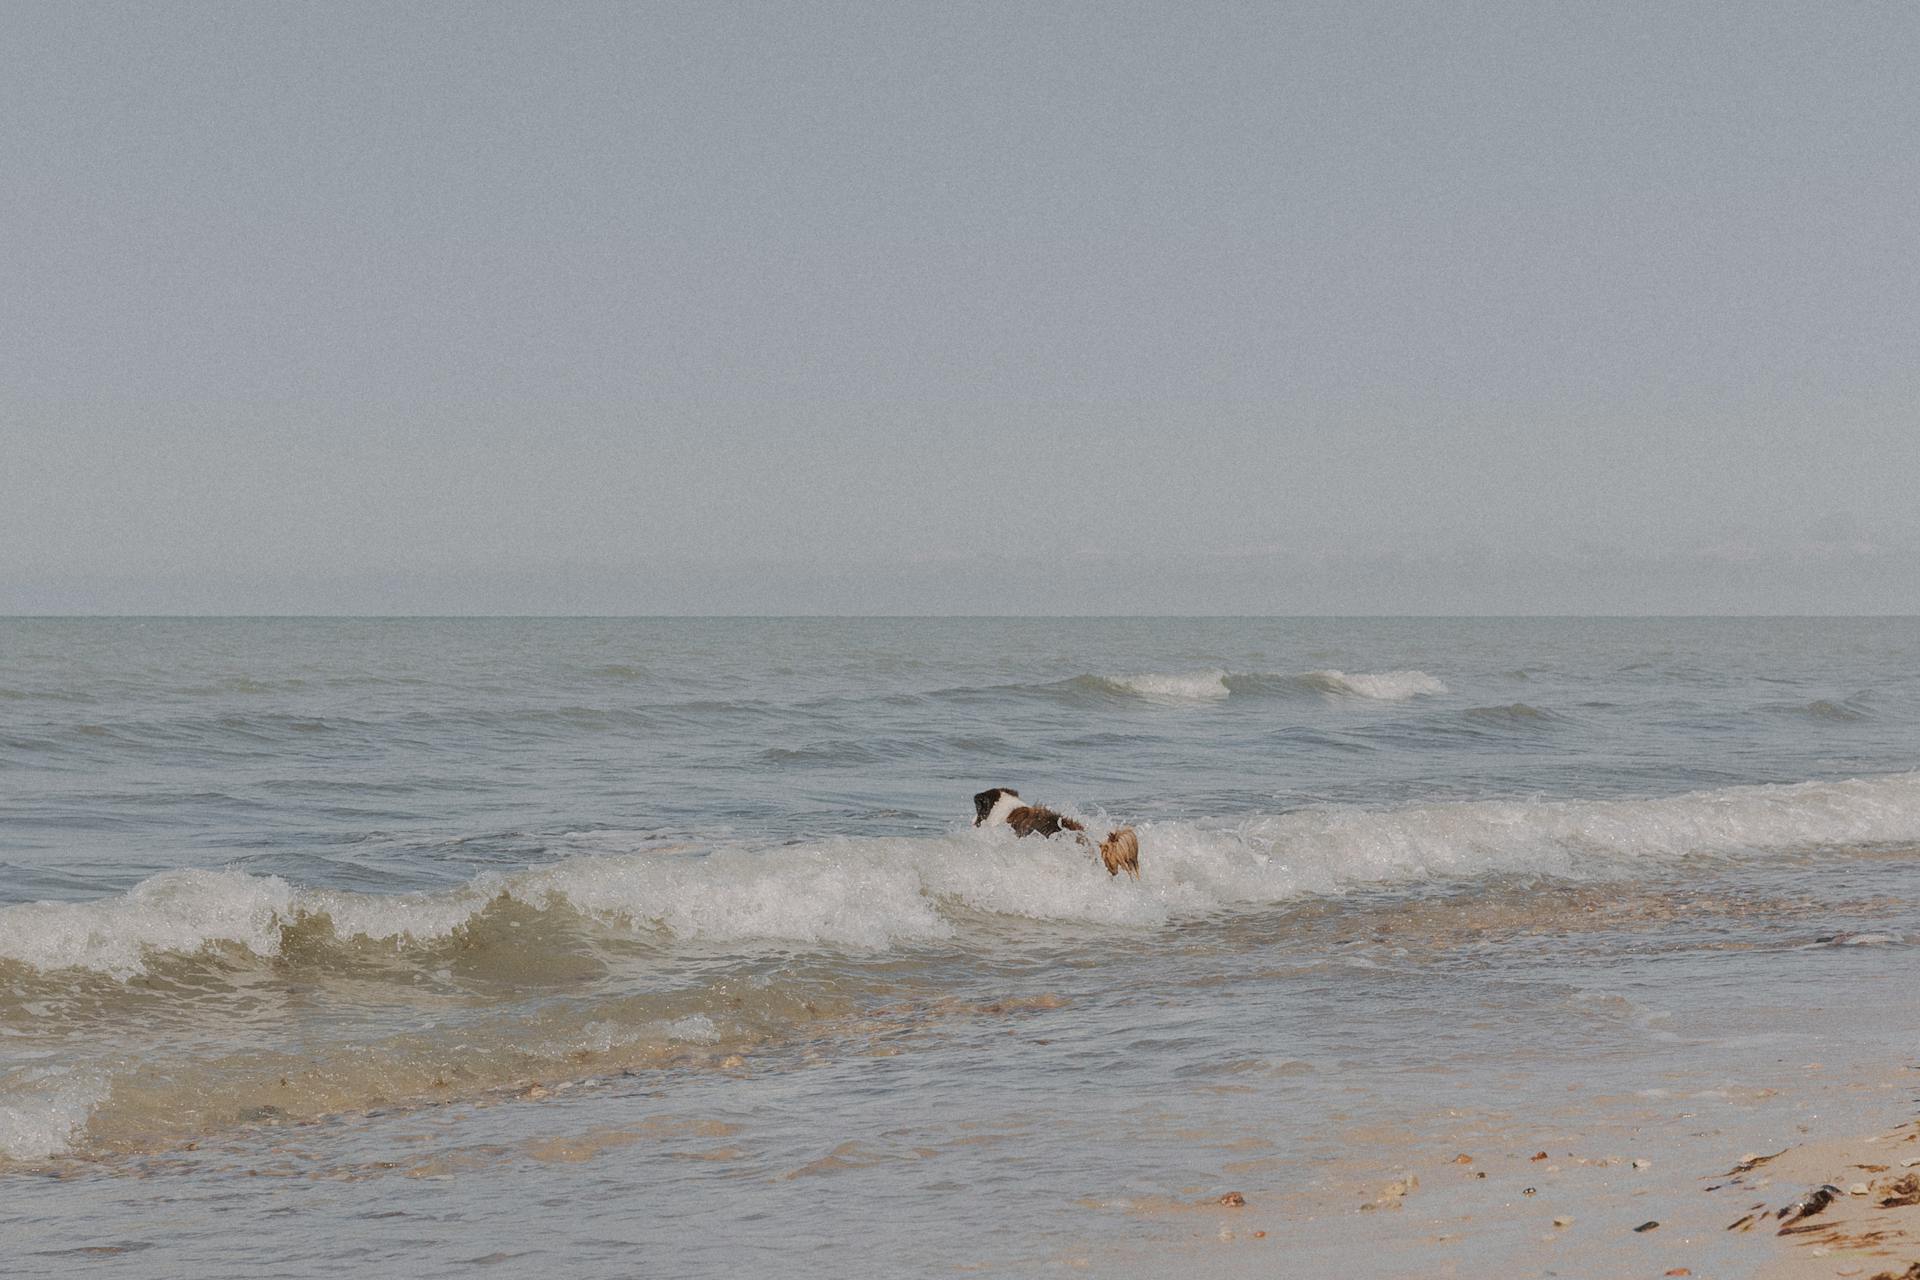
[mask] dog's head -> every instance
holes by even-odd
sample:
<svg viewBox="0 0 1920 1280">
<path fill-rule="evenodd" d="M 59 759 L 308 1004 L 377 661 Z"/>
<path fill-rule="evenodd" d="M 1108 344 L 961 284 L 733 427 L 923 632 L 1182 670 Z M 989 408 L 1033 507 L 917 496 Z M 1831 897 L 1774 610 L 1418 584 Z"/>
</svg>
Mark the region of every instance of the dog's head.
<svg viewBox="0 0 1920 1280">
<path fill-rule="evenodd" d="M 1123 827 L 1113 830 L 1098 848 L 1102 862 L 1111 875 L 1116 875 L 1123 870 L 1133 879 L 1139 879 L 1139 849 L 1137 835 L 1133 827 Z"/>
<path fill-rule="evenodd" d="M 994 787 L 978 793 L 973 797 L 976 813 L 973 825 L 978 826 L 986 823 L 1004 796 L 1018 801 L 1019 793 L 1012 788 Z"/>
</svg>

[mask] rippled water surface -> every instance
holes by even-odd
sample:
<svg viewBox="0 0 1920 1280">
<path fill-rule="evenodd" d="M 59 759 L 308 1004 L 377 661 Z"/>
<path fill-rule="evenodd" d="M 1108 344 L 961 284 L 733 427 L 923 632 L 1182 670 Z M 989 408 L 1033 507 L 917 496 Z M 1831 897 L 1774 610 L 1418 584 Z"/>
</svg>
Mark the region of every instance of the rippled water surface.
<svg viewBox="0 0 1920 1280">
<path fill-rule="evenodd" d="M 124 1275 L 336 1275 L 351 1266 L 463 1275 L 483 1261 L 563 1275 L 1141 1271 L 1195 1231 L 1190 1206 L 1247 1184 L 1276 1204 L 1329 1192 L 1354 1162 L 1387 1167 L 1401 1146 L 1579 1098 L 1579 1126 L 1629 1125 L 1650 1105 L 1738 1131 L 1742 1102 L 1816 1055 L 1835 1069 L 1912 1057 L 1920 1043 L 1920 623 L 1908 620 L 33 620 L 0 620 L 0 1239 L 9 1276 L 102 1266 Z M 1108 878 L 1079 846 L 971 828 L 971 793 L 994 784 L 1141 838 L 1142 881 Z"/>
</svg>

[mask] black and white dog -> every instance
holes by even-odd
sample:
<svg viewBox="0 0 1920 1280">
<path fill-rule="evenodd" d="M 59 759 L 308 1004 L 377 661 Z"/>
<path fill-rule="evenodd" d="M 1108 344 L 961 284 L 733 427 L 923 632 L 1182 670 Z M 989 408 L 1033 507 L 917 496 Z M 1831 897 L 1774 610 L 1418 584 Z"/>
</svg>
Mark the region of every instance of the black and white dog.
<svg viewBox="0 0 1920 1280">
<path fill-rule="evenodd" d="M 1095 848 L 1081 823 L 1043 806 L 1025 804 L 1014 789 L 995 786 L 974 795 L 975 826 L 1010 826 L 1020 838 L 1036 834 L 1047 838 L 1066 830 L 1089 849 Z M 1120 827 L 1112 831 L 1098 846 L 1099 859 L 1112 876 L 1124 869 L 1132 879 L 1139 879 L 1139 853 L 1137 835 L 1132 827 Z"/>
</svg>

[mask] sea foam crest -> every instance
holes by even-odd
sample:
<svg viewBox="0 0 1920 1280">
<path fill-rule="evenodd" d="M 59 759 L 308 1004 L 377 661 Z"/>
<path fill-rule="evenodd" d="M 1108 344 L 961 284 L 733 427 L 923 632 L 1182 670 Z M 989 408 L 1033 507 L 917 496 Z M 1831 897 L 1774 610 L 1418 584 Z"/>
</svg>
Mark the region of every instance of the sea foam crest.
<svg viewBox="0 0 1920 1280">
<path fill-rule="evenodd" d="M 397 896 L 294 889 L 279 879 L 228 872 L 166 872 L 117 897 L 78 904 L 30 904 L 0 908 L 0 957 L 40 969 L 83 968 L 125 977 L 142 971 L 157 952 L 190 952 L 219 945 L 275 956 L 283 928 L 325 915 L 339 940 L 365 939 L 405 947 L 431 943 L 474 921 L 504 897 L 538 910 L 566 909 L 613 929 L 643 931 L 740 950 L 822 947 L 874 950 L 961 937 L 983 915 L 1149 928 L 1180 917 L 1409 880 L 1514 873 L 1576 877 L 1616 875 L 1659 860 L 1920 841 L 1920 772 L 1858 780 L 1731 788 L 1654 799 L 1447 802 L 1378 810 L 1336 805 L 1242 818 L 1139 823 L 1143 877 L 1138 883 L 1099 874 L 1088 849 L 1072 840 L 1018 840 L 1005 830 L 960 829 L 938 837 L 837 837 L 789 847 L 727 847 L 704 853 L 611 852 L 599 832 L 594 851 L 510 874 L 488 874 L 454 890 Z M 1098 815 L 1083 815 L 1096 833 L 1107 825 Z"/>
<path fill-rule="evenodd" d="M 1222 669 L 1189 674 L 1165 673 L 1147 673 L 1103 678 L 1103 683 L 1120 692 L 1135 695 L 1152 701 L 1173 702 L 1203 702 L 1220 700 L 1229 696 L 1228 673 Z"/>
<path fill-rule="evenodd" d="M 282 926 L 293 914 L 295 890 L 277 876 L 255 876 L 240 871 L 195 869 L 159 873 L 117 897 L 73 903 L 37 902 L 0 908 L 0 958 L 16 959 L 42 969 L 81 968 L 109 973 L 123 979 L 145 971 L 143 956 L 149 951 L 191 953 L 216 943 L 233 944 L 260 955 L 278 954 Z"/>
<path fill-rule="evenodd" d="M 1318 670 L 1292 676 L 1253 673 L 1237 674 L 1218 669 L 1191 673 L 1143 673 L 1085 678 L 1097 687 L 1115 693 L 1166 703 L 1196 703 L 1217 701 L 1233 694 L 1313 691 L 1325 694 L 1385 701 L 1400 701 L 1416 697 L 1448 693 L 1447 685 L 1435 677 L 1420 670 L 1398 670 L 1376 673 L 1347 673 L 1336 670 Z"/>
<path fill-rule="evenodd" d="M 67 1151 L 75 1135 L 110 1091 L 108 1081 L 97 1072 L 67 1068 L 27 1067 L 0 1077 L 0 1158 L 24 1161 L 38 1160 Z"/>
<path fill-rule="evenodd" d="M 1305 679 L 1325 692 L 1385 701 L 1399 701 L 1426 695 L 1441 695 L 1448 692 L 1447 686 L 1434 676 L 1419 670 L 1397 670 L 1379 673 L 1349 673 L 1328 669 L 1308 673 Z"/>
</svg>

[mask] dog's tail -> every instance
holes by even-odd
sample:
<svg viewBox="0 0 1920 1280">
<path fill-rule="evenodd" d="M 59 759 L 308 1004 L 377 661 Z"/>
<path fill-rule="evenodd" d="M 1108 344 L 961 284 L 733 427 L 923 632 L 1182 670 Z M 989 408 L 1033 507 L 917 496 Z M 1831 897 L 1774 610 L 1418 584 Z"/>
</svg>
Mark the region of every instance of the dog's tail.
<svg viewBox="0 0 1920 1280">
<path fill-rule="evenodd" d="M 1138 880 L 1140 876 L 1138 839 L 1134 829 L 1129 826 L 1114 829 L 1099 846 L 1100 859 L 1110 874 L 1116 876 L 1124 869 L 1131 879 Z"/>
</svg>

